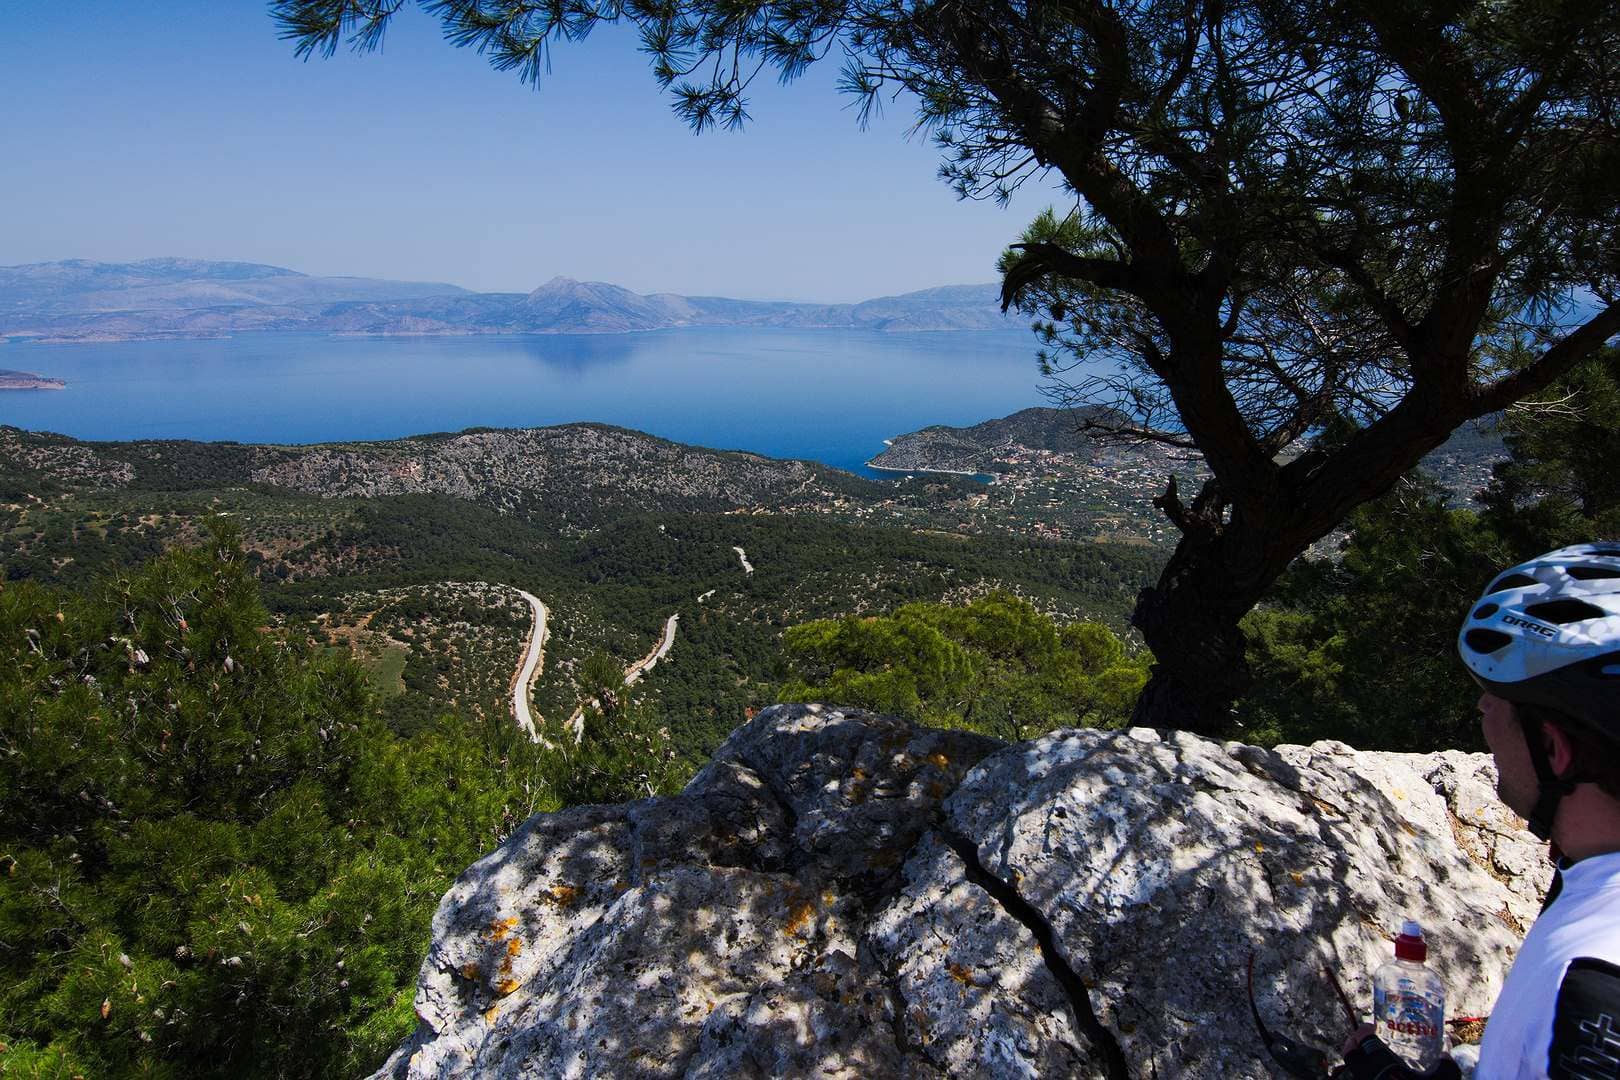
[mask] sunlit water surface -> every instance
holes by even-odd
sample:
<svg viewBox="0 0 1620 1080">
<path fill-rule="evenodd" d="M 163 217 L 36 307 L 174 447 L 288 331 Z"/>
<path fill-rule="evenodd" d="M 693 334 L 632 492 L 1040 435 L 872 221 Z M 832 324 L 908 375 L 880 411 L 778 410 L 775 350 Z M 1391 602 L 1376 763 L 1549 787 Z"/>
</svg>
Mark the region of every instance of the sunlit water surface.
<svg viewBox="0 0 1620 1080">
<path fill-rule="evenodd" d="M 65 379 L 66 391 L 0 391 L 0 423 L 94 439 L 178 438 L 288 443 L 388 438 L 478 426 L 517 427 L 600 420 L 687 443 L 809 459 L 857 471 L 894 435 L 933 424 L 967 425 L 1042 403 L 1033 336 L 1024 330 L 905 333 L 706 328 L 615 335 L 516 335 L 453 337 L 340 337 L 321 334 L 247 334 L 220 340 L 97 343 L 66 345 L 0 344 L 0 366 Z"/>
</svg>

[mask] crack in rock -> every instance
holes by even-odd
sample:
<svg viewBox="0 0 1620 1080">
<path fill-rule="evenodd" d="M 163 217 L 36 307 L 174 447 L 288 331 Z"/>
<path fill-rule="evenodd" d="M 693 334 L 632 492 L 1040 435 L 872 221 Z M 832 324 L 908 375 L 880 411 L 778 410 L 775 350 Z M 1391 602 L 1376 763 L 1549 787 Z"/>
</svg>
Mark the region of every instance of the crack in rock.
<svg viewBox="0 0 1620 1080">
<path fill-rule="evenodd" d="M 1011 916 L 1024 926 L 1035 939 L 1045 964 L 1068 998 L 1076 1022 L 1100 1052 L 1110 1080 L 1130 1080 L 1129 1068 L 1117 1038 L 1099 1019 L 1092 1008 L 1089 993 L 1084 983 L 1057 947 L 1055 932 L 1048 921 L 1010 885 L 987 870 L 980 861 L 976 847 L 965 836 L 942 826 L 937 833 L 963 862 L 968 880 L 989 894 Z"/>
</svg>

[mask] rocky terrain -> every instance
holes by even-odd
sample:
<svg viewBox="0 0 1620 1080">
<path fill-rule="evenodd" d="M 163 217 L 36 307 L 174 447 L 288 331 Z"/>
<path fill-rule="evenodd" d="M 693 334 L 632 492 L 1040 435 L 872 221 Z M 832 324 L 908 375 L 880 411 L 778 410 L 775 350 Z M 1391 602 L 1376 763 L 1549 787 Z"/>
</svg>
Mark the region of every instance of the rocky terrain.
<svg viewBox="0 0 1620 1080">
<path fill-rule="evenodd" d="M 869 462 L 872 467 L 913 471 L 987 471 L 996 463 L 997 455 L 1011 450 L 1044 451 L 1067 454 L 1092 453 L 1102 446 L 1095 434 L 1084 429 L 1086 419 L 1107 420 L 1109 414 L 1103 410 L 1064 410 L 1052 408 L 1032 408 L 968 427 L 936 425 L 896 437 L 884 452 Z"/>
<path fill-rule="evenodd" d="M 1010 329 L 1022 326 L 1001 312 L 997 285 L 948 286 L 850 304 L 831 305 L 637 293 L 615 285 L 556 277 L 528 293 L 473 293 L 451 285 L 340 277 L 314 277 L 276 266 L 177 259 L 153 259 L 131 264 L 107 264 L 80 260 L 0 268 L 0 337 L 60 341 L 209 336 L 252 331 L 298 331 L 364 334 L 611 333 L 695 326 L 742 326 L 894 330 Z"/>
<path fill-rule="evenodd" d="M 1268 1025 L 1323 1048 L 1345 1035 L 1346 1018 L 1321 970 L 1331 966 L 1357 1003 L 1370 1003 L 1370 977 L 1404 916 L 1429 927 L 1431 962 L 1448 984 L 1453 1016 L 1486 1011 L 1550 877 L 1541 846 L 1494 801 L 1492 765 L 1484 755 L 1359 753 L 1337 742 L 1266 750 L 1153 731 L 1064 730 L 1017 746 L 831 706 L 773 706 L 736 731 L 679 796 L 538 815 L 460 877 L 440 904 L 414 1002 L 421 1027 L 377 1075 L 529 1077 L 1266 1077 L 1275 1075 L 1250 1021 L 1244 988 L 1251 957 L 1257 1007 Z"/>
<path fill-rule="evenodd" d="M 723 511 L 768 508 L 854 497 L 879 498 L 881 486 L 812 462 L 774 459 L 748 453 L 712 451 L 600 424 L 571 424 L 545 428 L 471 431 L 376 442 L 282 446 L 181 441 L 87 442 L 0 426 L 0 474 L 25 474 L 56 482 L 90 483 L 103 488 L 261 485 L 325 497 L 369 497 L 441 493 L 505 510 L 544 512 L 576 517 L 626 508 L 695 511 Z"/>
</svg>

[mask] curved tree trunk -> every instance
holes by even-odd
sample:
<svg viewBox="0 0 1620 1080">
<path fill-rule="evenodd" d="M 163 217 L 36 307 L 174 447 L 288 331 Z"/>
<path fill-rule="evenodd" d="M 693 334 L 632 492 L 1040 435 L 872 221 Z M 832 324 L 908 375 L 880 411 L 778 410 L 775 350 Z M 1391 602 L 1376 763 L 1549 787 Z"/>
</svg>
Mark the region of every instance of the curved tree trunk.
<svg viewBox="0 0 1620 1080">
<path fill-rule="evenodd" d="M 1135 706 L 1133 721 L 1137 725 L 1165 729 L 1180 729 L 1211 736 L 1222 734 L 1230 727 L 1232 705 L 1253 683 L 1239 621 L 1263 592 L 1264 585 L 1233 576 L 1229 536 L 1211 543 L 1193 545 L 1184 539 L 1155 585 L 1140 591 L 1132 620 L 1157 658 L 1150 678 Z M 1278 566 L 1261 576 L 1268 583 L 1285 567 L 1291 556 L 1284 556 Z"/>
</svg>

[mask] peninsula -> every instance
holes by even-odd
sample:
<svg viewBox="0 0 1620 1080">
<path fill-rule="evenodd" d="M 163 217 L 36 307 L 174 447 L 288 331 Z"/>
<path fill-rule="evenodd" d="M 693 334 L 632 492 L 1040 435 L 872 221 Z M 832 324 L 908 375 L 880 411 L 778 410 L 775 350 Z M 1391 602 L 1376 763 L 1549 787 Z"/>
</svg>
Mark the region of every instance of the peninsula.
<svg viewBox="0 0 1620 1080">
<path fill-rule="evenodd" d="M 0 369 L 0 390 L 65 390 L 65 382 L 59 379 L 52 378 L 29 372 Z"/>
</svg>

